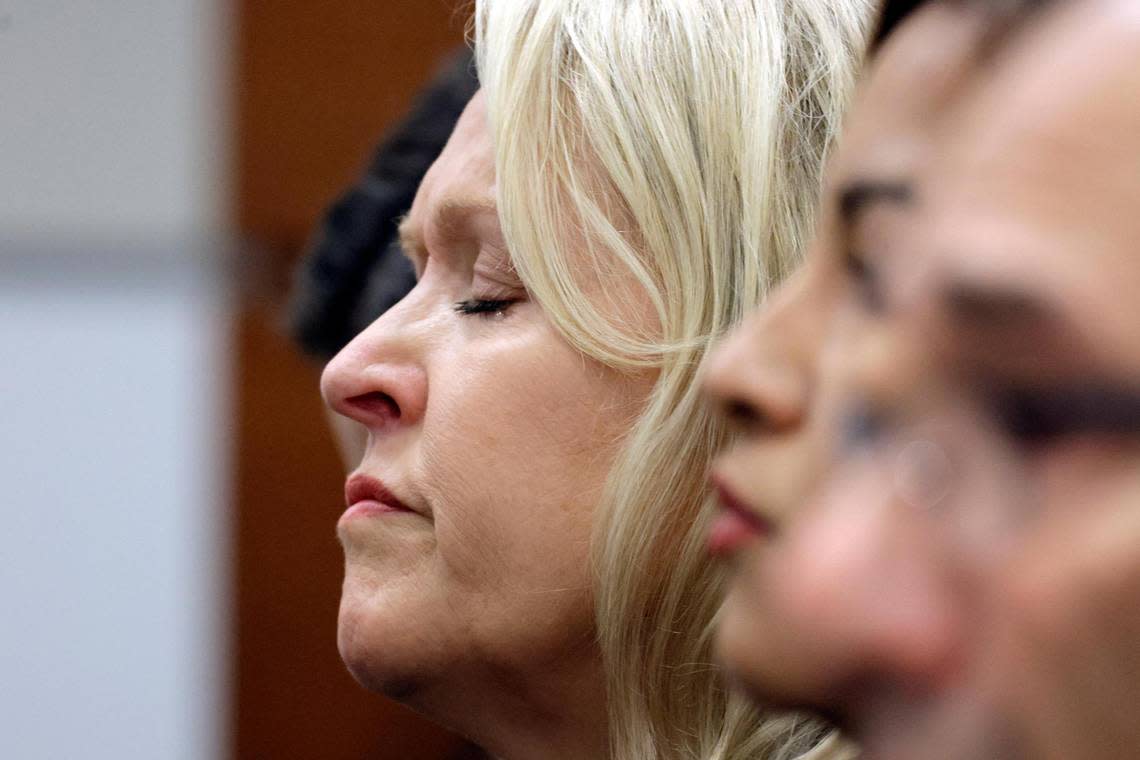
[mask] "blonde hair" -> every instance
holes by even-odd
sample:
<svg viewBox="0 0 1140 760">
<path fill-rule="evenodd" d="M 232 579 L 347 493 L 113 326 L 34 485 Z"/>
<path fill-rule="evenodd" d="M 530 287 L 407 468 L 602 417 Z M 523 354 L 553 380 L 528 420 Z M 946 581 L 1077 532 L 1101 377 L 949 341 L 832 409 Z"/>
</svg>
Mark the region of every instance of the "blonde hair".
<svg viewBox="0 0 1140 760">
<path fill-rule="evenodd" d="M 619 370 L 656 373 L 654 388 L 616 458 L 596 519 L 594 544 L 597 632 L 605 668 L 613 758 L 792 758 L 820 741 L 824 729 L 800 718 L 763 716 L 724 688 L 710 658 L 712 634 L 723 585 L 723 570 L 706 558 L 705 533 L 711 507 L 705 481 L 709 463 L 728 435 L 721 421 L 706 410 L 694 381 L 699 364 L 712 341 L 759 304 L 768 290 L 798 263 L 813 226 L 823 167 L 853 86 L 871 14 L 871 0 L 477 0 L 475 18 L 477 60 L 495 147 L 500 219 L 519 276 L 565 338 L 585 354 Z M 643 302 L 631 307 L 627 292 L 604 284 L 633 281 Z M 652 318 L 630 319 L 632 307 Z"/>
</svg>

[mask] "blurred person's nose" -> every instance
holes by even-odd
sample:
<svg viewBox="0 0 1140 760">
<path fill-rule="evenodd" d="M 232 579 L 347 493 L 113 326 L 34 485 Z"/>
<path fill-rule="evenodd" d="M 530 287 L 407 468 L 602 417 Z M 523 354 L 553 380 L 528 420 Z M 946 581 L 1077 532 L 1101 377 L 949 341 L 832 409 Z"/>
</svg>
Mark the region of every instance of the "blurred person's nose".
<svg viewBox="0 0 1140 760">
<path fill-rule="evenodd" d="M 379 318 L 355 338 L 328 363 L 321 376 L 321 392 L 327 406 L 337 413 L 361 423 L 373 436 L 416 425 L 422 420 L 427 404 L 428 382 L 426 356 L 430 321 L 416 302 L 417 296 L 414 292 Z"/>
<path fill-rule="evenodd" d="M 768 301 L 764 308 L 746 318 L 711 354 L 704 367 L 703 382 L 706 391 L 729 419 L 745 436 L 794 432 L 804 424 L 809 412 L 814 352 L 818 345 L 820 315 L 811 300 L 810 274 L 801 271 Z"/>
</svg>

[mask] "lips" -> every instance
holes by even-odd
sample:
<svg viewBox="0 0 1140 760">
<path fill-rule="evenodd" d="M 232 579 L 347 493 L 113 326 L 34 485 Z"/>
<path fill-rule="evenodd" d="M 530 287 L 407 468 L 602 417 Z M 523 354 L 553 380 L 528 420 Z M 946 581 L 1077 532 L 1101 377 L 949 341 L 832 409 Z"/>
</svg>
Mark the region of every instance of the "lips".
<svg viewBox="0 0 1140 760">
<path fill-rule="evenodd" d="M 409 512 L 413 511 L 396 497 L 392 493 L 380 480 L 363 474 L 352 475 L 346 482 L 345 493 L 346 508 L 359 510 L 371 508 L 380 511 L 396 511 Z"/>
<path fill-rule="evenodd" d="M 709 551 L 715 556 L 723 556 L 731 554 L 745 544 L 755 539 L 775 534 L 775 526 L 771 521 L 754 511 L 723 482 L 714 478 L 713 482 L 722 511 L 711 526 L 708 538 Z"/>
</svg>

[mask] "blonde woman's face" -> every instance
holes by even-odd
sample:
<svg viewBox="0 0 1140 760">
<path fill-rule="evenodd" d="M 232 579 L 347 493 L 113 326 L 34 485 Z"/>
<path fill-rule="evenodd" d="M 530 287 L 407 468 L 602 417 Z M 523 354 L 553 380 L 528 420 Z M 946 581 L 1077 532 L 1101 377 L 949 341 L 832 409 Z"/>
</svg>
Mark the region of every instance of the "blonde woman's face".
<svg viewBox="0 0 1140 760">
<path fill-rule="evenodd" d="M 347 559 L 338 633 L 340 652 L 360 682 L 431 712 L 451 700 L 465 701 L 470 715 L 490 689 L 513 694 L 524 706 L 534 683 L 553 693 L 560 677 L 583 684 L 601 710 L 602 700 L 593 641 L 591 584 L 587 561 L 592 512 L 617 447 L 647 389 L 644 383 L 617 374 L 580 355 L 563 340 L 516 276 L 496 212 L 494 157 L 481 94 L 476 96 L 461 118 L 448 145 L 423 182 L 402 230 L 404 247 L 419 272 L 415 289 L 362 333 L 326 367 L 321 392 L 331 409 L 364 425 L 369 431 L 367 451 L 348 483 L 347 506 L 336 527 Z"/>
</svg>

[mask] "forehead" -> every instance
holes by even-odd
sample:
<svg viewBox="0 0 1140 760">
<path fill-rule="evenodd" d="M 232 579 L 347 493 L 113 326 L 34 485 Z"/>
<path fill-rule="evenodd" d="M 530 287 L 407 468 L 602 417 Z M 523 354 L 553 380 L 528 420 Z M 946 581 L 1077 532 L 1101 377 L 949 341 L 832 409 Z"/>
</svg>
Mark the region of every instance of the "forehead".
<svg viewBox="0 0 1140 760">
<path fill-rule="evenodd" d="M 1019 213 L 1031 213 L 1034 206 L 1053 202 L 1055 211 L 1071 210 L 1060 220 L 1069 225 L 1108 202 L 1135 202 L 1140 195 L 1138 176 L 1140 136 L 1140 5 L 1133 0 L 1078 0 L 1059 4 L 1053 12 L 1031 24 L 994 58 L 949 119 L 942 150 L 946 157 L 939 168 L 945 182 L 955 182 L 946 195 L 968 200 L 965 190 L 985 193 L 981 200 L 1014 207 Z M 1072 226 L 1091 228 L 1091 221 Z M 1130 220 L 1118 219 L 1112 228 Z M 1049 216 L 1039 212 L 1042 222 Z"/>
<path fill-rule="evenodd" d="M 479 90 L 464 109 L 443 151 L 424 179 L 416 199 L 419 203 L 428 202 L 441 195 L 462 192 L 489 194 L 493 188 L 495 176 L 494 153 L 488 122 L 484 94 Z"/>
<path fill-rule="evenodd" d="M 431 238 L 446 238 L 465 234 L 463 227 L 473 221 L 495 220 L 495 154 L 488 124 L 483 92 L 478 92 L 468 104 L 457 123 L 443 151 L 429 170 L 420 185 L 408 216 L 402 225 L 401 232 L 407 243 L 432 242 Z"/>
<path fill-rule="evenodd" d="M 912 173 L 925 154 L 931 135 L 938 127 L 942 115 L 972 71 L 976 51 L 984 32 L 984 18 L 970 4 L 933 1 L 920 8 L 896 30 L 870 64 L 858 92 L 832 173 L 833 180 L 856 174 L 885 174 Z"/>
<path fill-rule="evenodd" d="M 1039 291 L 1069 310 L 1097 320 L 1099 330 L 1121 329 L 1133 339 L 1140 338 L 1140 300 L 1130 296 L 1140 285 L 1140 5 L 1134 0 L 1083 0 L 1060 4 L 1019 33 L 987 65 L 949 117 L 940 143 L 928 200 L 927 253 L 944 275 L 986 279 L 1022 290 Z"/>
</svg>

